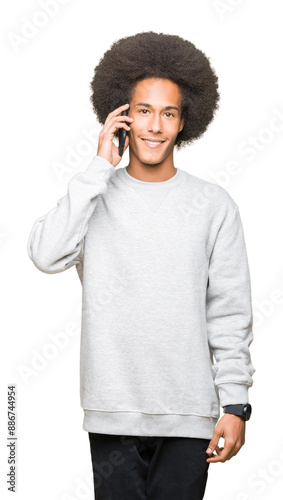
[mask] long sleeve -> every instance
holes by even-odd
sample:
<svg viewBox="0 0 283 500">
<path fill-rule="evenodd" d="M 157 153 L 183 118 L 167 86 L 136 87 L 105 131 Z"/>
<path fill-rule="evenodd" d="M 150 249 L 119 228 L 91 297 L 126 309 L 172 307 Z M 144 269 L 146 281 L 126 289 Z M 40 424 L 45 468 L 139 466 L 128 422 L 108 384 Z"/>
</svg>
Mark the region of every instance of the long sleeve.
<svg viewBox="0 0 283 500">
<path fill-rule="evenodd" d="M 253 339 L 253 317 L 251 301 L 251 290 L 249 269 L 243 230 L 238 205 L 233 209 L 228 210 L 218 232 L 210 258 L 206 302 L 206 310 L 208 342 L 216 361 L 213 367 L 215 375 L 214 382 L 218 389 L 220 404 L 223 407 L 229 404 L 242 404 L 248 402 L 248 388 L 254 384 L 252 376 L 256 371 L 252 364 L 249 347 Z"/>
<path fill-rule="evenodd" d="M 32 228 L 28 241 L 27 250 L 30 258 L 38 269 L 46 273 L 59 273 L 69 268 L 75 264 L 80 268 L 83 256 L 84 238 L 88 228 L 88 223 L 98 201 L 99 195 L 107 190 L 107 182 L 111 175 L 115 172 L 115 167 L 109 162 L 100 156 L 95 156 L 88 167 L 85 172 L 81 172 L 72 177 L 68 184 L 68 189 L 66 195 L 59 199 L 56 207 L 36 220 Z M 81 281 L 82 279 L 79 269 L 78 271 Z"/>
</svg>

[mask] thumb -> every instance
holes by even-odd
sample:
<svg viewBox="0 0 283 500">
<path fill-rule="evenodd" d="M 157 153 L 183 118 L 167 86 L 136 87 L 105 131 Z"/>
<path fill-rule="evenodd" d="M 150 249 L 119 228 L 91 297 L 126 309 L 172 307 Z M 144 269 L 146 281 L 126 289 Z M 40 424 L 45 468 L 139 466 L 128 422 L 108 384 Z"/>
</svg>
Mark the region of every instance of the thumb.
<svg viewBox="0 0 283 500">
<path fill-rule="evenodd" d="M 213 453 L 214 451 L 218 446 L 219 439 L 221 434 L 216 431 L 215 430 L 212 438 L 210 442 L 206 451 L 207 454 Z"/>
</svg>

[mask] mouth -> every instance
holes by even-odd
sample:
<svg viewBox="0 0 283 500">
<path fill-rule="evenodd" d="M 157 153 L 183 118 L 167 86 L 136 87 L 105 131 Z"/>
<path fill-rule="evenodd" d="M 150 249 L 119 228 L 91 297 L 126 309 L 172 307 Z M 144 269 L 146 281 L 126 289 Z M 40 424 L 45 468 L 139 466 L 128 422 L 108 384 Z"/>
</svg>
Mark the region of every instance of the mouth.
<svg viewBox="0 0 283 500">
<path fill-rule="evenodd" d="M 141 138 L 143 139 L 141 139 L 147 147 L 155 149 L 161 146 L 165 141 L 161 141 L 153 139 L 152 140 L 148 139 Z"/>
</svg>

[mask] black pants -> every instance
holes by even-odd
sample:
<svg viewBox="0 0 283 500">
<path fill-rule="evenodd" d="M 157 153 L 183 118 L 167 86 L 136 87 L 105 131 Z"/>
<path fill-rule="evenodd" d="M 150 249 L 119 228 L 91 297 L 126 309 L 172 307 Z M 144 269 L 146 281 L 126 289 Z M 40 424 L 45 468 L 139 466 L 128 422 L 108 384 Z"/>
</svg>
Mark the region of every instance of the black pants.
<svg viewBox="0 0 283 500">
<path fill-rule="evenodd" d="M 92 463 L 95 495 L 95 500 L 199 500 L 203 499 L 208 476 L 209 462 L 205 462 L 208 457 L 206 450 L 209 443 L 209 439 L 179 437 L 160 437 L 124 436 L 93 433 L 88 433 L 89 437 Z"/>
</svg>

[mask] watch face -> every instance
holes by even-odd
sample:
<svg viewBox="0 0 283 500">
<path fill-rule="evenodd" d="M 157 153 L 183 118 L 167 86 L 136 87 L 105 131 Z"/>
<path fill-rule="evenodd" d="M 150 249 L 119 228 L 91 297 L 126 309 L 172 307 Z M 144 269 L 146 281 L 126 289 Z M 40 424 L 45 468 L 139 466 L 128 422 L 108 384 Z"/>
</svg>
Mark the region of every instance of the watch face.
<svg viewBox="0 0 283 500">
<path fill-rule="evenodd" d="M 246 420 L 249 420 L 251 415 L 252 409 L 251 405 L 250 404 L 246 404 L 244 408 L 244 413 Z"/>
</svg>

